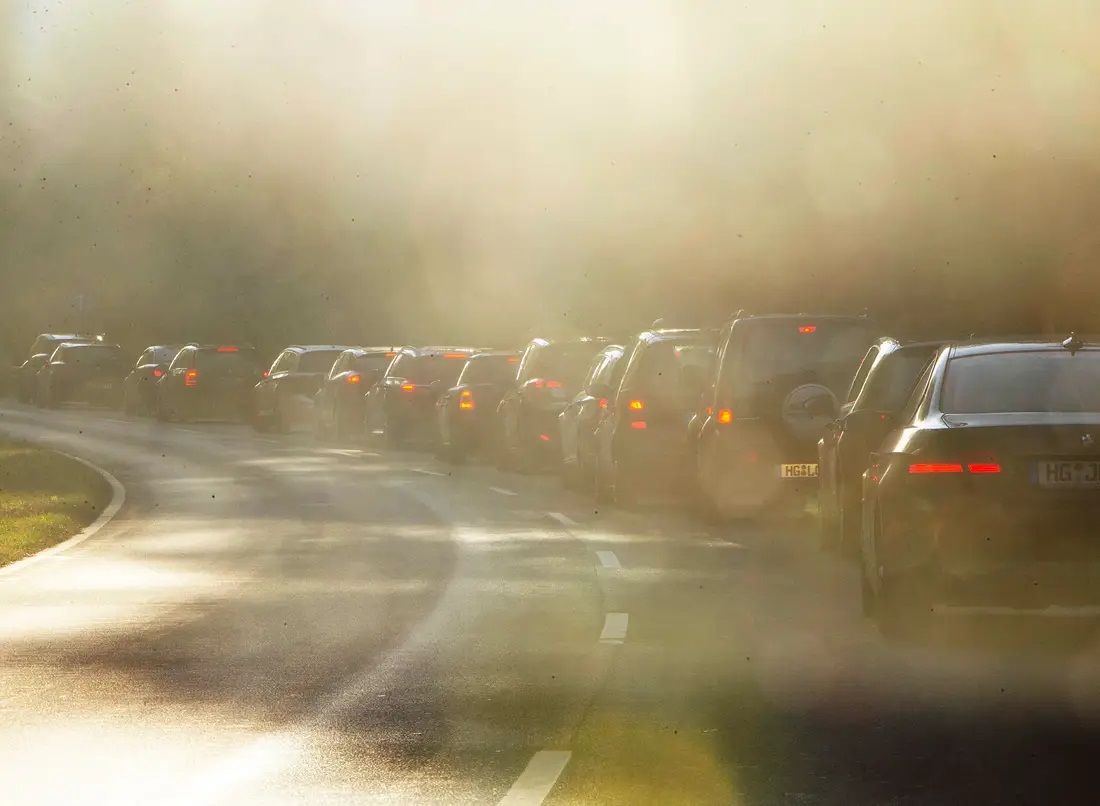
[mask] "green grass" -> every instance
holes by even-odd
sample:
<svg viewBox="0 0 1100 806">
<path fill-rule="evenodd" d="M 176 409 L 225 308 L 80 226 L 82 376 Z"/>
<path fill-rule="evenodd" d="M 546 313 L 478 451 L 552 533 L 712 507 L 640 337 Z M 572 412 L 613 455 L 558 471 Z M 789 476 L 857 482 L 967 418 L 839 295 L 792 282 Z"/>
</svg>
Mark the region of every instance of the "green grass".
<svg viewBox="0 0 1100 806">
<path fill-rule="evenodd" d="M 82 464 L 59 454 L 24 444 L 0 441 L 0 566 L 16 561 L 62 541 L 75 534 L 94 520 L 111 499 L 111 487 L 98 473 Z"/>
</svg>

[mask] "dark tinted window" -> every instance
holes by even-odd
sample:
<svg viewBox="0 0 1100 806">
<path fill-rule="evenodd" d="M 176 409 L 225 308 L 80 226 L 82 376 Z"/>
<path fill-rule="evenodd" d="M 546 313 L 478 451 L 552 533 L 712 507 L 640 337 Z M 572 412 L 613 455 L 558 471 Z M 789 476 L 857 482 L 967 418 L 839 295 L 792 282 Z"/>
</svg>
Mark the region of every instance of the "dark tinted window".
<svg viewBox="0 0 1100 806">
<path fill-rule="evenodd" d="M 63 348 L 56 357 L 56 360 L 61 360 L 69 364 L 91 367 L 113 367 L 127 363 L 121 348 L 103 345 L 105 346 L 84 346 Z"/>
<path fill-rule="evenodd" d="M 374 353 L 353 357 L 351 364 L 351 368 L 358 372 L 383 371 L 387 368 L 394 358 L 393 354 L 379 353 Z"/>
<path fill-rule="evenodd" d="M 581 383 L 591 363 L 593 357 L 604 345 L 588 343 L 553 343 L 535 351 L 524 371 L 524 380 L 539 378 L 558 381 L 568 387 L 576 387 Z"/>
<path fill-rule="evenodd" d="M 868 350 L 858 368 L 849 388 L 845 402 L 853 402 L 857 399 L 878 356 L 880 351 L 878 346 L 874 346 Z"/>
<path fill-rule="evenodd" d="M 717 349 L 705 338 L 694 338 L 654 342 L 641 349 L 633 366 L 627 370 L 628 375 L 623 380 L 623 387 L 638 393 L 679 401 L 690 387 L 685 382 L 690 373 L 696 378 L 694 392 L 696 396 L 708 375 Z"/>
<path fill-rule="evenodd" d="M 458 384 L 474 384 L 485 383 L 489 384 L 504 383 L 516 377 L 518 366 L 518 358 L 511 356 L 481 356 L 469 359 L 458 380 Z"/>
<path fill-rule="evenodd" d="M 30 353 L 32 355 L 42 353 L 52 354 L 58 346 L 65 342 L 76 343 L 87 343 L 94 342 L 95 338 L 78 336 L 69 338 L 43 335 L 38 337 L 32 346 Z"/>
<path fill-rule="evenodd" d="M 437 354 L 433 353 L 419 356 L 411 356 L 407 354 L 400 356 L 390 374 L 396 377 L 402 377 L 413 383 L 422 384 L 429 384 L 439 379 L 450 386 L 454 384 L 465 365 L 466 359 L 465 355 L 459 358 L 447 358 L 441 353 Z"/>
<path fill-rule="evenodd" d="M 1072 354 L 1066 351 L 1031 351 L 964 356 L 952 359 L 947 366 L 941 398 L 941 410 L 945 413 L 1055 412 L 1100 412 L 1100 351 L 1088 351 Z"/>
<path fill-rule="evenodd" d="M 328 373 L 341 354 L 343 350 L 317 350 L 302 353 L 300 357 L 295 371 L 305 373 Z"/>
<path fill-rule="evenodd" d="M 195 368 L 203 371 L 229 375 L 244 375 L 256 373 L 258 369 L 258 360 L 254 350 L 241 350 L 234 352 L 221 352 L 214 348 L 196 350 Z"/>
<path fill-rule="evenodd" d="M 927 348 L 904 348 L 884 357 L 874 369 L 867 382 L 866 388 L 859 397 L 855 408 L 895 412 L 900 410 L 906 403 L 923 369 L 932 359 L 936 352 L 936 347 Z"/>
<path fill-rule="evenodd" d="M 147 359 L 147 363 L 152 363 L 167 364 L 172 361 L 181 348 L 178 346 L 173 346 L 169 347 L 161 347 L 155 348 L 151 351 L 152 357 Z"/>
</svg>

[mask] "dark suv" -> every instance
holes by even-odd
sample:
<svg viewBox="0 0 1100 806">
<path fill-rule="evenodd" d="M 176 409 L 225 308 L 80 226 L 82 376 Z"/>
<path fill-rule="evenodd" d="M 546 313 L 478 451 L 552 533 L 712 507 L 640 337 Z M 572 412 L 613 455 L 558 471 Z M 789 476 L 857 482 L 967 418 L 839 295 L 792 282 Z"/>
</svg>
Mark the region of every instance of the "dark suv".
<svg viewBox="0 0 1100 806">
<path fill-rule="evenodd" d="M 219 345 L 187 345 L 176 354 L 164 375 L 157 384 L 156 412 L 158 419 L 165 421 L 188 421 L 200 419 L 244 421 L 251 415 L 250 392 L 261 372 L 257 352 L 250 347 L 223 344 Z"/>
<path fill-rule="evenodd" d="M 516 380 L 506 392 L 498 409 L 501 445 L 498 461 L 503 469 L 529 470 L 547 464 L 556 464 L 560 457 L 558 417 L 578 390 L 595 354 L 612 342 L 609 338 L 585 338 L 553 341 L 540 338 L 531 341 L 522 355 Z"/>
<path fill-rule="evenodd" d="M 152 415 L 156 409 L 156 392 L 159 381 L 165 374 L 174 357 L 184 345 L 168 345 L 166 346 L 150 346 L 143 351 L 125 379 L 123 391 L 123 406 L 126 414 L 143 414 Z"/>
<path fill-rule="evenodd" d="M 770 507 L 786 503 L 804 507 L 817 490 L 817 442 L 838 413 L 840 396 L 847 390 L 863 356 L 875 340 L 874 325 L 866 316 L 788 315 L 736 315 L 721 331 L 715 369 L 696 423 L 691 428 L 696 475 L 694 491 L 705 512 L 718 518 L 755 516 Z"/>
<path fill-rule="evenodd" d="M 68 334 L 40 334 L 35 340 L 27 354 L 27 358 L 20 366 L 13 368 L 12 388 L 17 400 L 24 403 L 31 402 L 35 395 L 38 373 L 46 364 L 57 348 L 63 343 L 84 344 L 92 344 L 102 342 L 102 338 L 94 335 Z"/>
<path fill-rule="evenodd" d="M 338 357 L 315 396 L 314 407 L 315 434 L 320 440 L 332 437 L 339 439 L 354 438 L 361 435 L 363 427 L 366 393 L 383 375 L 397 353 L 395 347 L 380 347 L 360 348 L 347 349 Z"/>
<path fill-rule="evenodd" d="M 314 412 L 314 398 L 337 360 L 350 346 L 332 345 L 293 345 L 283 350 L 253 389 L 253 425 L 256 430 L 284 433 L 298 429 L 308 421 L 311 425 Z"/>
<path fill-rule="evenodd" d="M 403 347 L 389 365 L 383 378 L 369 391 L 366 403 L 366 429 L 372 439 L 380 440 L 386 447 L 396 448 L 411 440 L 434 443 L 436 402 L 443 392 L 454 385 L 470 356 L 487 350 L 470 347 Z"/>
<path fill-rule="evenodd" d="M 52 408 L 66 402 L 83 402 L 93 405 L 114 408 L 118 407 L 122 398 L 123 381 L 127 372 L 127 363 L 120 345 L 96 343 L 81 344 L 65 342 L 60 345 L 37 375 L 35 402 L 41 406 Z"/>
<path fill-rule="evenodd" d="M 436 404 L 437 426 L 437 455 L 446 461 L 463 462 L 471 453 L 484 455 L 492 451 L 496 409 L 506 389 L 514 382 L 520 358 L 517 352 L 487 352 L 470 356 L 455 384 L 441 395 Z"/>
<path fill-rule="evenodd" d="M 691 477 L 687 436 L 689 422 L 697 410 L 699 400 L 714 365 L 718 330 L 682 329 L 662 329 L 641 332 L 631 347 L 618 385 L 607 394 L 608 404 L 594 432 L 597 461 L 595 480 L 597 500 L 630 505 L 640 493 L 664 489 L 682 490 L 684 479 Z"/>
<path fill-rule="evenodd" d="M 822 547 L 828 550 L 838 550 L 847 557 L 855 557 L 858 553 L 861 518 L 862 476 L 868 466 L 869 458 L 892 429 L 895 417 L 905 405 L 919 376 L 945 342 L 941 341 L 903 344 L 892 338 L 882 338 L 869 348 L 856 374 L 837 418 L 828 424 L 818 445 L 819 467 L 819 527 Z"/>
</svg>

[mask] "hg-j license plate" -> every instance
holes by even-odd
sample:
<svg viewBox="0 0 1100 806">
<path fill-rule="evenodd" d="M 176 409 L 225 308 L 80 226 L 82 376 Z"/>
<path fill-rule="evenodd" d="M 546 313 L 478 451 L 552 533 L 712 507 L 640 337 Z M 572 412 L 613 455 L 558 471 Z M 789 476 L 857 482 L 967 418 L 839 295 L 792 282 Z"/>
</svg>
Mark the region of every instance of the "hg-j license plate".
<svg viewBox="0 0 1100 806">
<path fill-rule="evenodd" d="M 785 479 L 794 478 L 814 478 L 818 476 L 819 472 L 819 468 L 818 464 L 780 464 L 780 477 Z"/>
</svg>

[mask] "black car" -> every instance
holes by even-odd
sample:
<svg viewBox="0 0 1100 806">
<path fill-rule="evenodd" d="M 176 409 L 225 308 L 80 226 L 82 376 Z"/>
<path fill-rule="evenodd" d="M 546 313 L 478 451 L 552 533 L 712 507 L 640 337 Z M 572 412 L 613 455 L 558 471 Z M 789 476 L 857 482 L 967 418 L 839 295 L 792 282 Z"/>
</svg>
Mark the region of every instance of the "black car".
<svg viewBox="0 0 1100 806">
<path fill-rule="evenodd" d="M 630 505 L 641 492 L 683 488 L 684 479 L 690 477 L 687 429 L 714 363 L 718 333 L 714 330 L 676 329 L 646 331 L 639 335 L 632 346 L 619 384 L 608 397 L 608 403 L 594 433 L 597 459 L 595 480 L 597 500 Z"/>
<path fill-rule="evenodd" d="M 82 402 L 98 406 L 117 408 L 122 400 L 123 382 L 127 372 L 127 363 L 120 345 L 96 343 L 82 344 L 66 342 L 57 347 L 50 359 L 39 371 L 36 377 L 35 403 L 41 406 L 53 408 L 67 402 Z"/>
<path fill-rule="evenodd" d="M 861 363 L 837 418 L 827 425 L 822 439 L 818 441 L 819 475 L 818 520 L 822 547 L 829 551 L 838 550 L 845 556 L 854 557 L 858 551 L 861 511 L 862 474 L 867 468 L 870 454 L 878 447 L 892 427 L 891 421 L 906 403 L 917 379 L 944 342 L 933 342 L 903 344 L 892 338 L 882 338 L 870 348 Z"/>
<path fill-rule="evenodd" d="M 141 414 L 152 415 L 156 412 L 157 385 L 180 349 L 186 345 L 154 345 L 146 348 L 138 358 L 124 381 L 123 394 L 123 409 L 128 414 Z"/>
<path fill-rule="evenodd" d="M 159 420 L 166 421 L 218 420 L 245 421 L 251 417 L 251 390 L 262 373 L 256 351 L 251 347 L 226 344 L 216 345 L 186 345 L 176 354 L 156 388 L 156 413 Z"/>
<path fill-rule="evenodd" d="M 361 436 L 364 421 L 366 393 L 384 374 L 386 369 L 397 354 L 397 347 L 358 347 L 345 350 L 336 360 L 317 393 L 314 402 L 314 416 L 315 434 L 320 440 L 329 438 L 346 439 Z"/>
<path fill-rule="evenodd" d="M 13 368 L 12 389 L 18 401 L 26 403 L 31 402 L 35 395 L 37 375 L 61 343 L 88 344 L 100 343 L 104 340 L 99 336 L 83 334 L 40 334 L 35 340 L 30 349 L 26 360 L 20 366 Z"/>
<path fill-rule="evenodd" d="M 253 424 L 256 430 L 284 433 L 298 429 L 307 423 L 311 425 L 314 414 L 314 399 L 336 361 L 350 346 L 330 345 L 293 345 L 283 350 L 255 386 L 253 393 Z"/>
<path fill-rule="evenodd" d="M 691 446 L 695 467 L 694 497 L 706 513 L 717 518 L 752 517 L 785 504 L 804 508 L 817 493 L 817 444 L 827 424 L 837 418 L 840 397 L 848 389 L 859 363 L 876 336 L 873 323 L 864 316 L 787 315 L 748 315 L 739 313 L 722 329 L 714 371 L 705 393 L 705 404 L 688 432 L 695 435 Z"/>
<path fill-rule="evenodd" d="M 492 450 L 495 437 L 496 409 L 506 389 L 514 382 L 520 359 L 519 352 L 486 352 L 470 356 L 454 385 L 440 396 L 436 405 L 437 439 L 437 455 L 448 461 L 461 462 L 473 454 L 484 455 Z"/>
<path fill-rule="evenodd" d="M 370 389 L 366 403 L 366 429 L 371 439 L 379 441 L 387 447 L 396 448 L 410 441 L 435 443 L 435 408 L 438 397 L 447 389 L 454 385 L 471 355 L 486 351 L 480 347 L 442 347 L 402 347 L 389 365 L 383 378 Z"/>
<path fill-rule="evenodd" d="M 1073 336 L 1064 341 L 970 343 L 944 346 L 924 372 L 903 411 L 892 422 L 894 428 L 873 455 L 864 477 L 861 552 L 861 575 L 864 611 L 876 617 L 884 633 L 904 637 L 928 625 L 928 617 L 953 612 L 973 615 L 1010 609 L 1037 613 L 1055 605 L 1070 608 L 1100 606 L 1100 547 L 1096 526 L 1100 519 L 1100 347 Z"/>
<path fill-rule="evenodd" d="M 596 463 L 595 429 L 606 409 L 625 368 L 625 346 L 616 344 L 605 347 L 595 355 L 580 389 L 559 416 L 559 436 L 561 448 L 561 475 L 563 486 L 569 489 L 594 488 Z"/>
<path fill-rule="evenodd" d="M 558 417 L 579 388 L 595 353 L 612 343 L 609 338 L 584 338 L 552 341 L 540 338 L 532 340 L 523 352 L 515 381 L 506 392 L 498 408 L 500 439 L 499 465 L 504 469 L 528 470 L 547 465 L 557 466 L 560 456 Z"/>
</svg>

